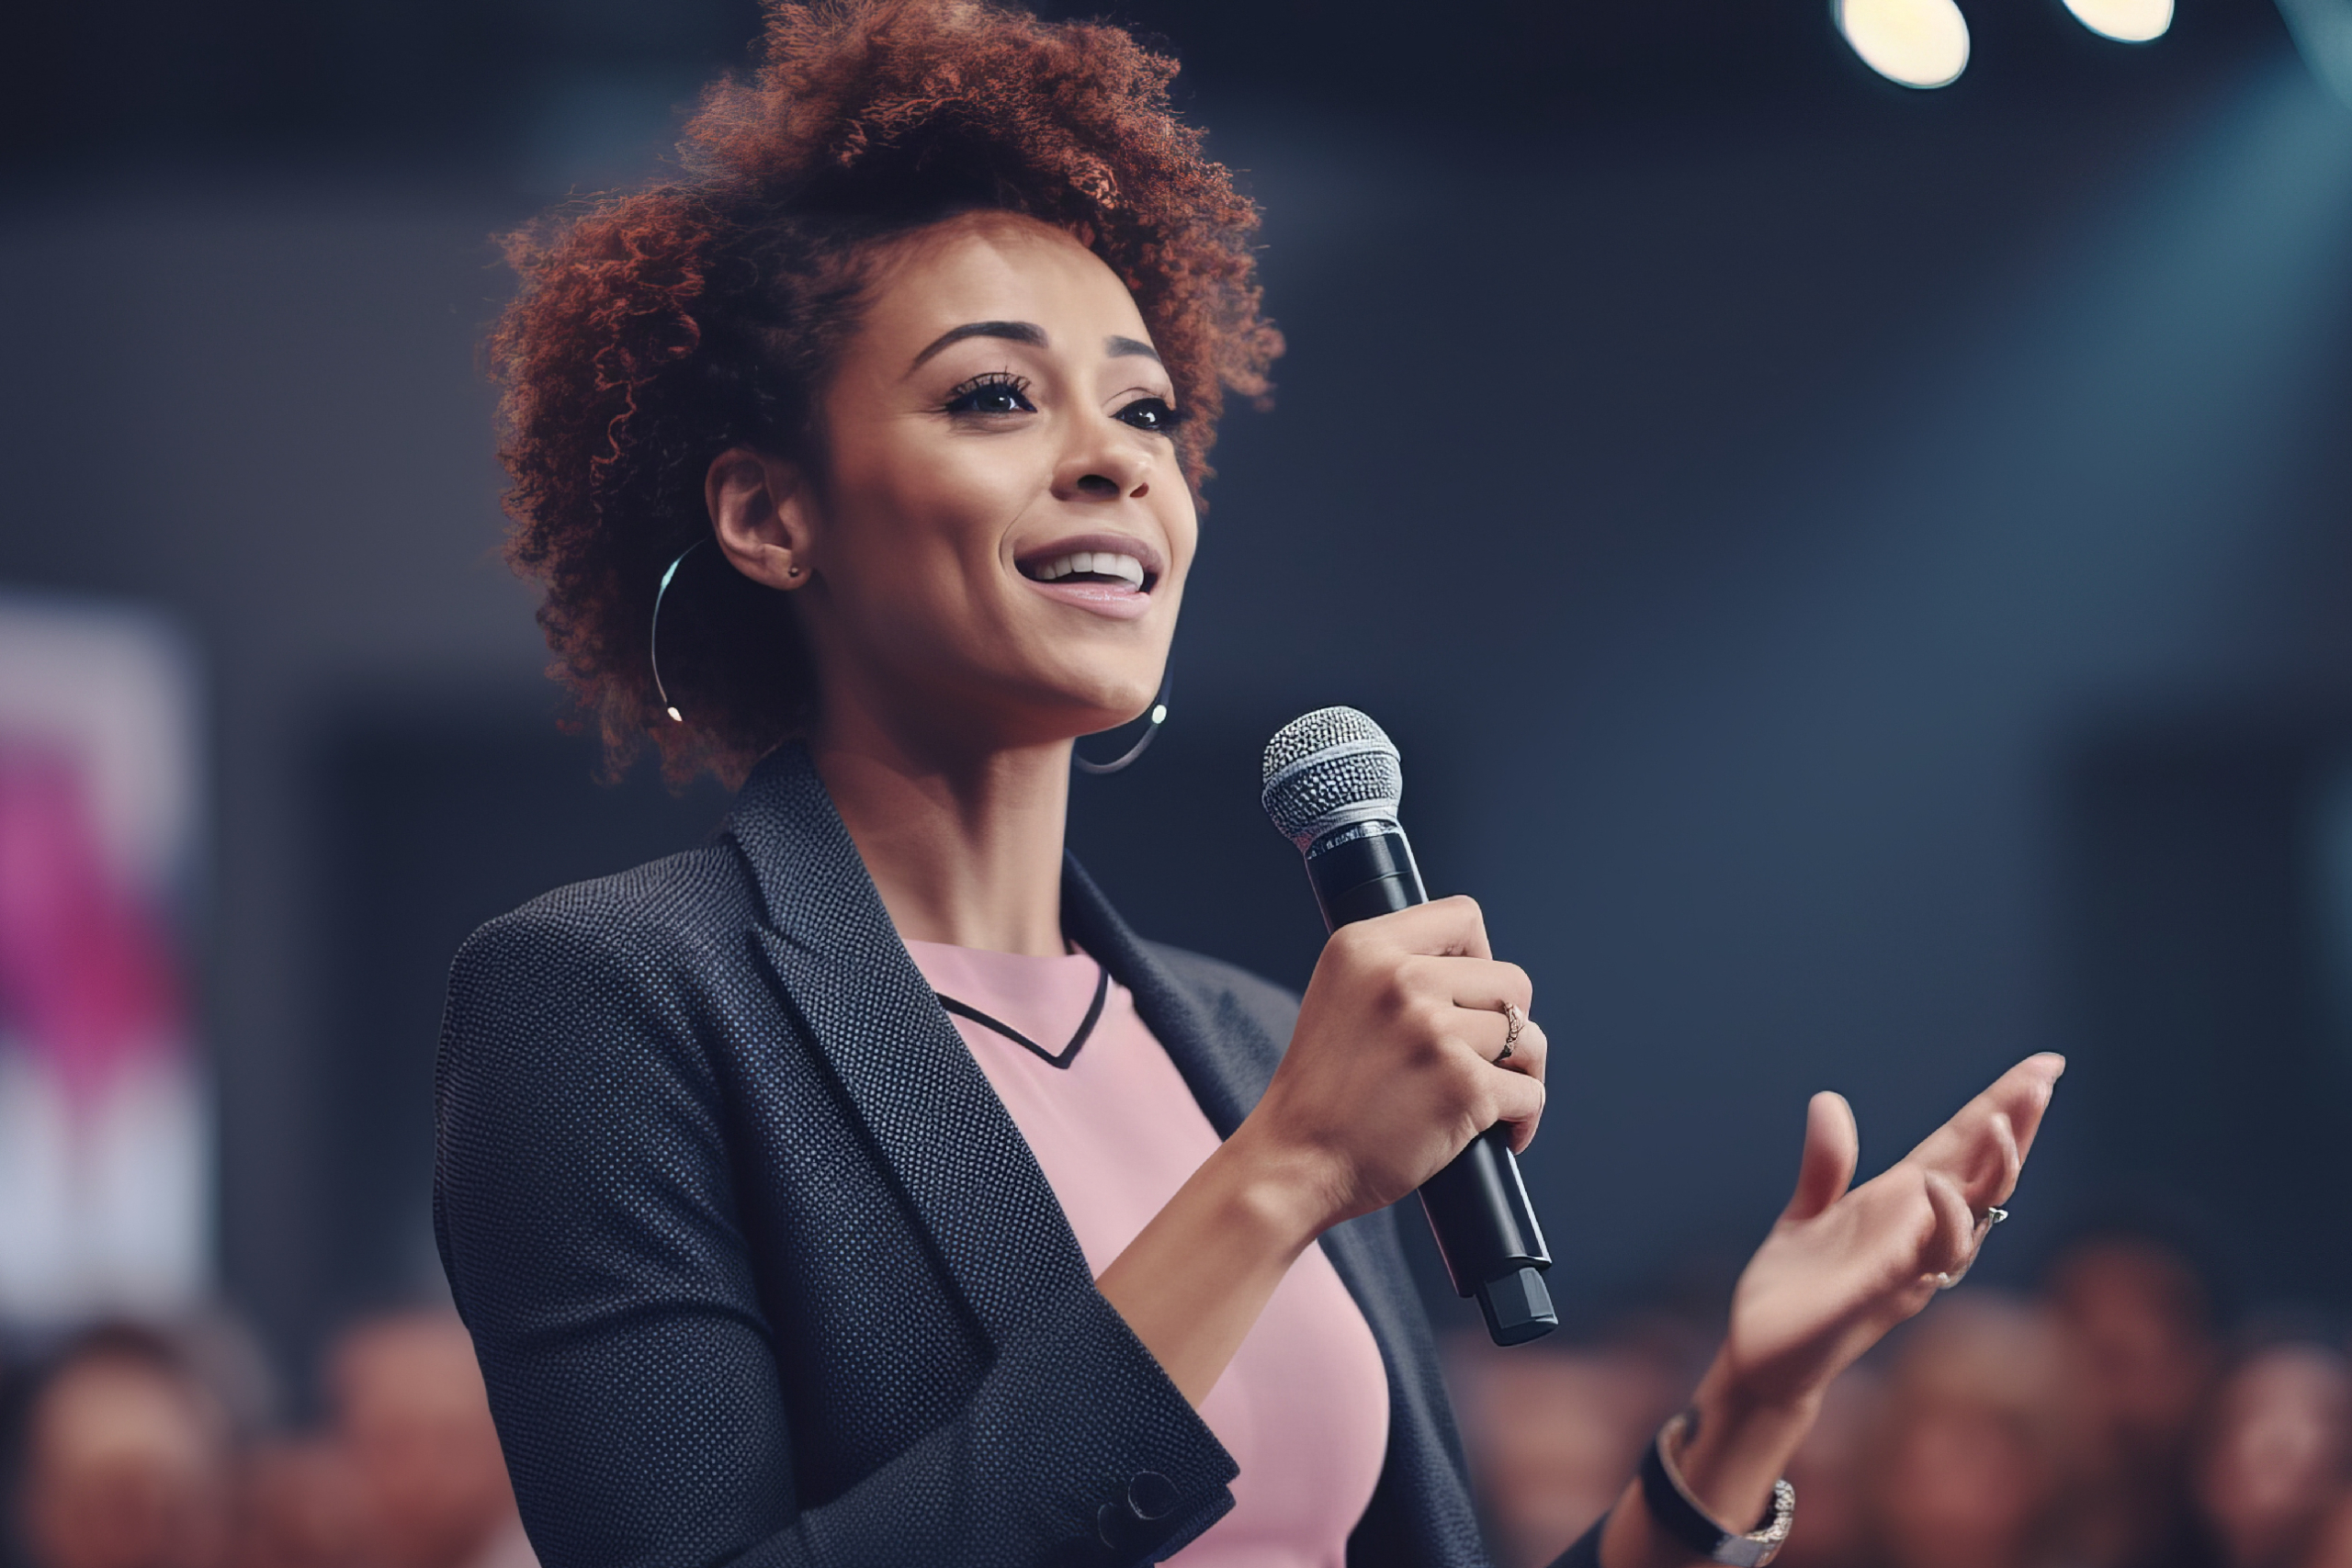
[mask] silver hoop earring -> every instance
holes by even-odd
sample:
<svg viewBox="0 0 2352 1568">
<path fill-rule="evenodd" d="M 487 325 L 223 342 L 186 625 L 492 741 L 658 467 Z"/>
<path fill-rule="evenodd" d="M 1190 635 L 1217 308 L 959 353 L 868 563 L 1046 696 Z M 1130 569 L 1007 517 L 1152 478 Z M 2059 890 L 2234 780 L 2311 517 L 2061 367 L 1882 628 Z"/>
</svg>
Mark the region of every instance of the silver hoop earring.
<svg viewBox="0 0 2352 1568">
<path fill-rule="evenodd" d="M 1090 775 L 1100 776 L 1117 773 L 1134 763 L 1150 745 L 1170 715 L 1169 702 L 1172 687 L 1172 659 L 1171 655 L 1154 703 L 1148 715 L 1145 730 L 1127 750 L 1109 762 L 1096 762 L 1080 756 L 1073 746 L 1072 761 L 1079 770 Z"/>
<path fill-rule="evenodd" d="M 707 536 L 692 543 L 671 562 L 661 577 L 653 608 L 649 645 L 649 657 L 657 691 L 668 716 L 674 722 L 684 723 L 683 715 L 668 695 L 660 672 L 658 652 L 659 619 L 663 600 L 672 582 L 686 557 L 710 540 Z"/>
</svg>

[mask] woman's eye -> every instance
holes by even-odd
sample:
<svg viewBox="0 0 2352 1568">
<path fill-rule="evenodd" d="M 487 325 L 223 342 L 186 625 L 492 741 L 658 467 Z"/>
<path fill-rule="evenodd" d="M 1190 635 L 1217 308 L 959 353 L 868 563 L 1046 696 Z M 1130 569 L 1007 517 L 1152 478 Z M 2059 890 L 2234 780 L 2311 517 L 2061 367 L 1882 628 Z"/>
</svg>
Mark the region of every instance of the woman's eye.
<svg viewBox="0 0 2352 1568">
<path fill-rule="evenodd" d="M 956 388 L 950 395 L 944 411 L 950 414 L 1001 415 L 1036 411 L 1025 394 L 1028 382 L 1023 378 L 1006 375 L 992 375 L 975 378 Z"/>
<path fill-rule="evenodd" d="M 1172 431 L 1178 420 L 1176 411 L 1163 399 L 1155 396 L 1139 399 L 1119 410 L 1116 418 L 1136 428 L 1151 432 L 1167 433 Z"/>
</svg>

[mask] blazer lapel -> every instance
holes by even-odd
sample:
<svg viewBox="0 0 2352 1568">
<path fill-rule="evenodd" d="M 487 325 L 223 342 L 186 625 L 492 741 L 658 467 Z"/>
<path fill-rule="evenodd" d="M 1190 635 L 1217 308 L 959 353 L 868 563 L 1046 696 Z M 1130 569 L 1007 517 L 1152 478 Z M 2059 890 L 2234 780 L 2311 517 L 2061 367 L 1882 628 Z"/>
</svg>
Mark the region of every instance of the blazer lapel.
<svg viewBox="0 0 2352 1568">
<path fill-rule="evenodd" d="M 741 795 L 726 828 L 744 853 L 768 919 L 752 935 L 787 1010 L 817 1047 L 898 1181 L 984 1332 L 1001 1343 L 1071 1290 L 1091 1290 L 1091 1275 L 1064 1213 L 1025 1142 L 908 953 L 803 747 L 791 743 L 761 764 Z"/>
<path fill-rule="evenodd" d="M 786 1009 L 820 1054 L 896 1178 L 984 1332 L 1001 1343 L 1066 1292 L 1092 1288 L 1091 1275 L 1060 1206 L 1030 1150 L 905 949 L 804 750 L 792 744 L 763 762 L 745 787 L 727 825 L 757 883 L 769 924 L 752 935 Z M 1229 1136 L 1262 1094 L 1283 1049 L 1232 998 L 1204 999 L 1182 984 L 1123 920 L 1074 859 L 1065 863 L 1063 919 L 1069 934 L 1132 991 L 1137 1008 L 1221 1138 Z M 1320 1245 L 1365 1313 L 1396 1382 L 1397 1343 L 1407 1333 L 1377 1281 L 1391 1270 L 1375 1234 L 1357 1221 L 1325 1233 Z"/>
</svg>

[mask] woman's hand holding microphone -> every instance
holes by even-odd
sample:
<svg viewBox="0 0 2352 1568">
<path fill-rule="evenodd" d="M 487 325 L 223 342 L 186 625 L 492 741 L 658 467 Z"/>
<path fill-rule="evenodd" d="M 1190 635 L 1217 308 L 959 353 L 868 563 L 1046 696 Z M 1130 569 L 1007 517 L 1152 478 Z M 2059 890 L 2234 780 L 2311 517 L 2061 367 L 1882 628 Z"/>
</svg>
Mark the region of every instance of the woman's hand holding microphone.
<svg viewBox="0 0 2352 1568">
<path fill-rule="evenodd" d="M 1261 1101 L 1233 1139 L 1290 1175 L 1303 1222 L 1319 1231 L 1394 1202 L 1418 1189 L 1489 1126 L 1508 1125 L 1514 1152 L 1533 1139 L 1544 1103 L 1545 1035 L 1531 1019 L 1532 984 L 1522 968 L 1493 958 L 1481 913 L 1474 900 L 1455 896 L 1342 927 L 1330 937 L 1307 988 L 1289 1050 Z"/>
<path fill-rule="evenodd" d="M 1206 1396 L 1290 1265 L 1327 1228 L 1398 1201 L 1422 1184 L 1488 1126 L 1510 1124 L 1515 1149 L 1532 1139 L 1544 1106 L 1544 1033 L 1528 1017 L 1532 987 L 1523 970 L 1493 958 L 1476 904 L 1453 897 L 1343 927 L 1329 940 L 1306 994 L 1289 1048 L 1260 1104 L 1097 1281 L 1180 1389 L 1197 1405 Z"/>
</svg>

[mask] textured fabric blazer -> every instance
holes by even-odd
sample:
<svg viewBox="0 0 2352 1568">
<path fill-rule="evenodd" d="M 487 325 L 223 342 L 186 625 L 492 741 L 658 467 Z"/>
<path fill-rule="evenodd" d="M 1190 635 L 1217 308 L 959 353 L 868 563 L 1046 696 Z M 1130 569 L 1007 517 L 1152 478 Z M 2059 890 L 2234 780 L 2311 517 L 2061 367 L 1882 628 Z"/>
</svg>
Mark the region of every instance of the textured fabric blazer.
<svg viewBox="0 0 2352 1568">
<path fill-rule="evenodd" d="M 1041 1169 L 901 943 L 806 752 L 795 745 L 764 761 L 707 847 L 548 896 L 477 931 L 455 962 L 439 1066 L 435 1232 L 457 1304 L 474 1337 L 525 1521 L 546 1568 L 676 1568 L 724 1562 L 957 1568 L 1149 1562 L 1172 1552 L 1230 1509 L 1234 1461 L 1101 1294 Z M 1358 1568 L 1459 1568 L 1486 1563 L 1430 1337 L 1386 1212 L 1333 1229 L 1320 1243 L 1369 1323 L 1388 1375 L 1391 1419 L 1383 1476 L 1348 1550 Z M 1063 885 L 1066 931 L 1125 985 L 1220 1135 L 1229 1135 L 1268 1083 L 1297 1010 L 1295 998 L 1229 965 L 1138 941 L 1074 863 Z"/>
</svg>

